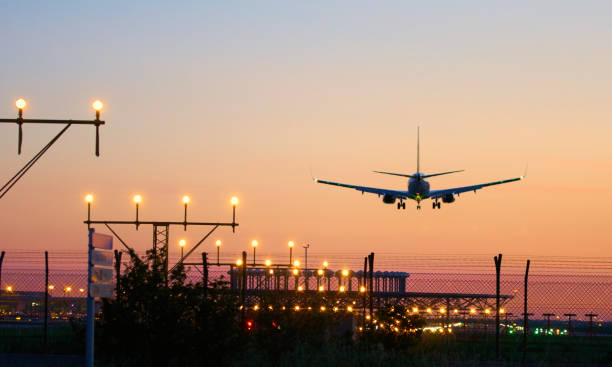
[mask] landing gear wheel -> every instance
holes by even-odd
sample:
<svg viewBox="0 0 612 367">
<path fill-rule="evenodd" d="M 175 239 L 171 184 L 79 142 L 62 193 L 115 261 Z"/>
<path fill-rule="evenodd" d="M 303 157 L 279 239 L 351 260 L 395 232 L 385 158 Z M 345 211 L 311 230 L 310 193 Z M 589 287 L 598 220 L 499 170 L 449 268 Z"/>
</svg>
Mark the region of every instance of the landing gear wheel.
<svg viewBox="0 0 612 367">
<path fill-rule="evenodd" d="M 397 204 L 397 208 L 399 211 L 402 205 L 401 201 L 400 203 L 399 201 Z"/>
<path fill-rule="evenodd" d="M 438 202 L 437 204 L 437 208 L 440 209 L 441 205 L 442 204 Z"/>
<path fill-rule="evenodd" d="M 436 209 L 437 205 L 436 204 L 438 203 L 434 202 L 432 204 L 432 208 L 435 209 Z"/>
<path fill-rule="evenodd" d="M 417 205 L 417 210 L 420 210 L 421 208 L 420 204 Z"/>
<path fill-rule="evenodd" d="M 406 202 L 402 203 L 402 209 L 404 209 L 405 211 L 406 207 L 406 203 L 404 203 Z"/>
</svg>

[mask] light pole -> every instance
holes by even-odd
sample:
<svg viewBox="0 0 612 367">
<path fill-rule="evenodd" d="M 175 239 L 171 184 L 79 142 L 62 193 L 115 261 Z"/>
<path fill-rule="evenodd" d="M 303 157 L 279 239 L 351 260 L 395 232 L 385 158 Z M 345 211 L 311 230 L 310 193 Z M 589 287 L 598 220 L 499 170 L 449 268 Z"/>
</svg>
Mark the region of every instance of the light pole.
<svg viewBox="0 0 612 367">
<path fill-rule="evenodd" d="M 35 119 L 23 118 L 23 112 L 27 104 L 26 100 L 22 98 L 18 98 L 15 102 L 18 112 L 17 118 L 6 119 L 0 117 L 0 123 L 14 123 L 18 125 L 18 154 L 21 154 L 23 137 L 23 124 L 58 124 L 66 126 L 52 139 L 6 183 L 0 189 L 0 199 L 6 194 L 51 147 L 65 132 L 71 125 L 94 125 L 96 129 L 96 156 L 99 156 L 99 126 L 106 123 L 100 119 L 100 112 L 103 106 L 102 102 L 96 100 L 92 105 L 96 116 L 94 120 L 75 120 L 69 119 L 65 120 L 47 119 Z"/>
<path fill-rule="evenodd" d="M 190 197 L 186 195 L 184 197 L 183 195 L 182 201 L 184 205 L 184 231 L 186 231 L 187 225 L 187 208 L 188 204 L 190 201 Z"/>
<path fill-rule="evenodd" d="M 89 223 L 91 219 L 91 203 L 93 202 L 94 198 L 92 194 L 88 194 L 85 196 L 85 200 L 87 204 L 88 212 L 88 228 L 90 228 L 90 224 Z"/>
<path fill-rule="evenodd" d="M 307 244 L 306 245 L 302 247 L 305 249 L 305 269 L 308 270 L 307 254 L 308 250 L 308 249 L 310 246 L 311 245 Z"/>
<path fill-rule="evenodd" d="M 234 233 L 235 227 L 235 223 L 236 211 L 236 207 L 239 201 L 239 199 L 235 196 L 230 199 L 233 209 L 232 230 Z"/>
<path fill-rule="evenodd" d="M 215 244 L 217 249 L 217 266 L 221 265 L 220 264 L 220 248 L 222 244 L 222 241 L 220 240 L 216 240 Z"/>
<path fill-rule="evenodd" d="M 142 196 L 138 194 L 133 197 L 133 198 L 136 208 L 136 218 L 135 223 L 136 221 L 136 228 L 138 231 L 139 223 L 139 205 L 142 201 Z"/>
<path fill-rule="evenodd" d="M 253 248 L 253 264 L 255 267 L 256 263 L 256 249 L 258 246 L 258 242 L 257 240 L 253 240 L 251 243 L 251 245 Z"/>
<path fill-rule="evenodd" d="M 290 266 L 292 262 L 292 250 L 295 244 L 294 245 L 294 241 L 290 241 L 288 242 L 289 252 L 289 262 Z"/>
<path fill-rule="evenodd" d="M 184 248 L 186 245 L 186 240 L 182 239 L 179 241 L 179 245 L 181 250 L 181 262 L 182 262 L 184 254 Z"/>
</svg>

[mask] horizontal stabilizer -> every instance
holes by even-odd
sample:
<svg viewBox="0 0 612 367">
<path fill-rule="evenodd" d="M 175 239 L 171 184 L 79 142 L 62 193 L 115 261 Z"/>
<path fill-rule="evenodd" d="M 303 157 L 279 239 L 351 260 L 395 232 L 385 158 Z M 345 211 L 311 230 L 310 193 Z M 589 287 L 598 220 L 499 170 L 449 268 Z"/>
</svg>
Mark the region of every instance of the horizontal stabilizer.
<svg viewBox="0 0 612 367">
<path fill-rule="evenodd" d="M 425 178 L 437 176 L 449 174 L 453 173 L 462 172 L 465 170 L 455 170 L 457 171 L 442 172 L 444 173 L 428 174 L 421 177 Z"/>
<path fill-rule="evenodd" d="M 414 176 L 410 175 L 397 173 L 388 172 L 378 171 L 374 171 L 372 172 L 383 174 L 392 175 L 396 176 L 407 177 L 412 178 Z"/>
</svg>

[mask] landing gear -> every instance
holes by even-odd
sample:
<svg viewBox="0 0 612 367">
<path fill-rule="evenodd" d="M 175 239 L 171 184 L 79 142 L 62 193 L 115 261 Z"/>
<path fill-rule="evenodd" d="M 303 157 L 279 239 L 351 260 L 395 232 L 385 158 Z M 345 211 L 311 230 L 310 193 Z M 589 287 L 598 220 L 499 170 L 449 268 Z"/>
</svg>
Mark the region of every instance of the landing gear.
<svg viewBox="0 0 612 367">
<path fill-rule="evenodd" d="M 417 210 L 420 210 L 421 208 L 420 203 L 418 203 L 417 206 Z"/>
<path fill-rule="evenodd" d="M 399 210 L 401 209 L 405 209 L 406 207 L 406 206 L 405 202 L 401 202 L 401 201 L 397 203 L 397 209 Z"/>
<path fill-rule="evenodd" d="M 438 208 L 436 209 L 440 209 L 441 205 L 439 202 L 436 201 L 432 203 L 432 208 L 434 209 Z"/>
</svg>

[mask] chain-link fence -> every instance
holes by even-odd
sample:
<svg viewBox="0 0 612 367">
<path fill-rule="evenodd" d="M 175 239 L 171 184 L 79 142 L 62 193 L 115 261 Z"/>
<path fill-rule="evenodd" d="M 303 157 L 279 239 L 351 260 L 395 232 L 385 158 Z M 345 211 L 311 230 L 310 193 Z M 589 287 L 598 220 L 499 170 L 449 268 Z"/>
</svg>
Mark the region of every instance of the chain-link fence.
<svg viewBox="0 0 612 367">
<path fill-rule="evenodd" d="M 447 313 L 460 320 L 460 315 L 491 317 L 495 310 L 495 270 L 492 259 L 482 256 L 441 256 L 378 254 L 375 264 L 373 291 L 377 306 L 391 301 L 403 303 L 432 319 L 441 318 Z M 577 322 L 591 320 L 586 315 L 591 314 L 598 323 L 612 321 L 612 261 L 605 259 L 573 259 L 557 258 L 532 261 L 528 285 L 528 311 L 533 319 L 567 322 L 567 314 L 573 314 Z M 316 254 L 310 257 L 311 264 L 322 264 L 324 259 L 331 263 L 328 268 L 311 266 L 308 270 L 298 267 L 277 264 L 252 266 L 248 265 L 247 289 L 252 290 L 304 292 L 359 292 L 363 285 L 363 259 L 339 254 Z M 7 317 L 39 317 L 45 294 L 44 252 L 7 251 L 1 269 L 0 315 Z M 49 254 L 49 307 L 52 318 L 61 319 L 84 316 L 84 301 L 87 291 L 86 253 L 60 252 Z M 522 317 L 524 297 L 524 260 L 517 256 L 508 258 L 502 266 L 500 285 L 504 318 L 517 319 Z M 220 267 L 213 261 L 208 267 L 208 281 L 225 281 L 236 290 L 241 284 L 238 279 L 241 268 L 228 259 L 238 259 L 237 253 L 222 258 Z M 200 265 L 188 265 L 186 269 L 188 282 L 201 282 L 204 278 L 204 268 Z M 331 269 L 333 264 L 347 264 L 339 268 Z M 123 270 L 128 260 L 124 257 Z"/>
</svg>

